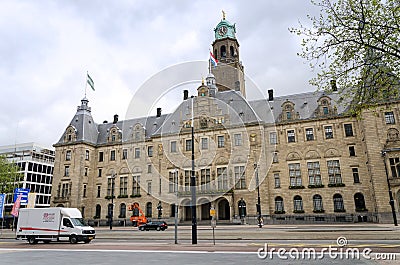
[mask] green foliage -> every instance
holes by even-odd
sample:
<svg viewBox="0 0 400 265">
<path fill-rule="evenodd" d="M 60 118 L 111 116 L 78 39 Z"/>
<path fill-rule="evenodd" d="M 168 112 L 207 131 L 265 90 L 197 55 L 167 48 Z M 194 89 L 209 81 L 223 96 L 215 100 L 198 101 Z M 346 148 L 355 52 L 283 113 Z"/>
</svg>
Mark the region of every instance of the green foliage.
<svg viewBox="0 0 400 265">
<path fill-rule="evenodd" d="M 336 80 L 336 86 L 344 101 L 353 103 L 356 112 L 362 103 L 368 105 L 399 97 L 400 51 L 400 5 L 398 0 L 311 0 L 313 5 L 321 9 L 319 17 L 307 16 L 313 26 L 307 27 L 300 24 L 299 28 L 288 29 L 293 33 L 303 37 L 302 44 L 302 52 L 297 54 L 309 62 L 312 70 L 317 72 L 316 77 L 309 81 L 319 89 L 332 91 L 331 80 Z"/>
<path fill-rule="evenodd" d="M 8 162 L 6 158 L 4 156 L 0 156 L 0 194 L 3 193 L 12 193 L 15 187 L 17 187 L 17 183 L 21 181 L 21 177 L 22 175 L 18 172 L 19 168 L 13 163 Z"/>
</svg>

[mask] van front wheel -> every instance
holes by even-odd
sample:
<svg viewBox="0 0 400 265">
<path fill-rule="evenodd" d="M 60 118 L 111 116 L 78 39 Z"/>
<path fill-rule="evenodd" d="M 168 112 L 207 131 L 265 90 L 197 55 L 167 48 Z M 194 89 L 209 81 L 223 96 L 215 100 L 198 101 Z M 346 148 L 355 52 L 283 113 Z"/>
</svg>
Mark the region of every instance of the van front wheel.
<svg viewBox="0 0 400 265">
<path fill-rule="evenodd" d="M 69 240 L 71 244 L 76 244 L 78 241 L 77 237 L 75 235 L 71 235 Z"/>
</svg>

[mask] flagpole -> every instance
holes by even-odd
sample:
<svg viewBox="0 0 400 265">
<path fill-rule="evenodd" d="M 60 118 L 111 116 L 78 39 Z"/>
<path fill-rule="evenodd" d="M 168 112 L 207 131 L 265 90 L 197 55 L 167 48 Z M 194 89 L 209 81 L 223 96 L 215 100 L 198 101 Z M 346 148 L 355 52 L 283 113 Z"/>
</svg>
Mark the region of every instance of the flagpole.
<svg viewBox="0 0 400 265">
<path fill-rule="evenodd" d="M 209 63 L 208 61 L 208 68 L 210 74 L 211 72 L 211 59 L 209 54 L 209 60 L 208 58 Z M 211 52 L 211 50 L 209 49 L 210 54 Z"/>
<path fill-rule="evenodd" d="M 86 97 L 87 90 L 88 78 L 88 72 L 87 70 L 87 75 L 85 83 L 85 99 Z"/>
</svg>

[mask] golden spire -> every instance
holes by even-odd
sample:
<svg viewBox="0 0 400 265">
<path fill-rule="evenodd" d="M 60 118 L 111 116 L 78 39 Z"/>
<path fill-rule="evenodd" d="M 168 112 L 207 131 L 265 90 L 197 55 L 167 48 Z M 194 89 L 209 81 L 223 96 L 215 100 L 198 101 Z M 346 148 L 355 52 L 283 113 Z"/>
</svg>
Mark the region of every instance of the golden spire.
<svg viewBox="0 0 400 265">
<path fill-rule="evenodd" d="M 204 87 L 204 77 L 202 75 L 202 84 Z"/>
<path fill-rule="evenodd" d="M 222 10 L 222 14 L 223 20 L 225 20 L 226 14 L 224 10 Z"/>
</svg>

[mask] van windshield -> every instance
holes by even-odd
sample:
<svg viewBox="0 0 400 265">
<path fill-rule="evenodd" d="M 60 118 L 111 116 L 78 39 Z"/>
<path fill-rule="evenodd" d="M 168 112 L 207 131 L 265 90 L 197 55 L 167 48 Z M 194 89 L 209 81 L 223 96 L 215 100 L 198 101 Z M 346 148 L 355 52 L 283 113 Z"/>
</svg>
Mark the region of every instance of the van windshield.
<svg viewBox="0 0 400 265">
<path fill-rule="evenodd" d="M 84 219 L 82 218 L 71 218 L 71 220 L 74 226 L 88 226 L 88 225 Z"/>
</svg>

